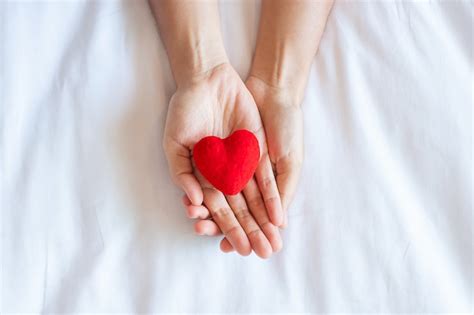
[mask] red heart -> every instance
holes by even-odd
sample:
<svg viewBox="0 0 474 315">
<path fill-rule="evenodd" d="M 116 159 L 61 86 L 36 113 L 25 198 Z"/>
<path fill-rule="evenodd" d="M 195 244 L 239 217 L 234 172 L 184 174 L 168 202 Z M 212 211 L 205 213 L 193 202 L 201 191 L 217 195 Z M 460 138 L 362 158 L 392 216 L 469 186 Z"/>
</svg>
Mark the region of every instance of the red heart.
<svg viewBox="0 0 474 315">
<path fill-rule="evenodd" d="M 201 139 L 194 147 L 193 152 L 193 156 L 196 166 L 203 176 L 217 189 L 228 195 L 238 194 L 252 177 L 256 169 L 260 156 L 258 140 L 253 133 L 247 130 L 239 130 L 224 139 L 214 136 L 209 136 Z"/>
</svg>

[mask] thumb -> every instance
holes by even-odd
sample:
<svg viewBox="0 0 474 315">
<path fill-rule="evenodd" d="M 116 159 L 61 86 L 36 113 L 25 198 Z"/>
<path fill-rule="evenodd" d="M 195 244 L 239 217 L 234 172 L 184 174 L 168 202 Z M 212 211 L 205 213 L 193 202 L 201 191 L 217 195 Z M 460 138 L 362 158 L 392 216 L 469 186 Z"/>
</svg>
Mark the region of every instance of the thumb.
<svg viewBox="0 0 474 315">
<path fill-rule="evenodd" d="M 300 174 L 301 168 L 301 161 L 295 160 L 288 156 L 278 160 L 276 163 L 276 180 L 281 200 L 284 215 L 283 216 L 283 223 L 282 227 L 286 227 L 288 219 L 288 208 L 294 196 L 297 186 Z"/>
<path fill-rule="evenodd" d="M 194 176 L 190 150 L 186 147 L 174 141 L 164 142 L 164 148 L 171 176 L 176 185 L 178 185 L 185 193 L 193 205 L 201 205 L 203 202 L 203 194 L 201 186 L 195 176 Z"/>
</svg>

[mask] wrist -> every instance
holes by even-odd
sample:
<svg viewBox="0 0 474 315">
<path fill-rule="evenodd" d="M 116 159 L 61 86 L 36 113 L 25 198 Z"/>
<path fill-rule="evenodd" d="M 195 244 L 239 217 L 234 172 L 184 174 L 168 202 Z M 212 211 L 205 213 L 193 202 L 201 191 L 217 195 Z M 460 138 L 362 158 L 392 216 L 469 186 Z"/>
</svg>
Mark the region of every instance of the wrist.
<svg viewBox="0 0 474 315">
<path fill-rule="evenodd" d="M 300 106 L 304 97 L 310 66 L 302 67 L 298 65 L 288 56 L 282 56 L 270 58 L 262 58 L 262 59 L 255 57 L 250 72 L 249 77 L 257 80 L 267 90 L 273 90 L 273 94 L 277 92 L 288 96 L 289 101 L 292 106 Z"/>
<path fill-rule="evenodd" d="M 280 45 L 277 44 L 272 47 L 258 47 L 255 54 L 250 73 L 250 76 L 255 77 L 262 81 L 267 85 L 275 89 L 282 90 L 287 94 L 291 94 L 293 99 L 298 105 L 302 102 L 304 95 L 312 59 L 303 60 L 289 45 L 282 44 Z"/>
<path fill-rule="evenodd" d="M 175 55 L 175 58 L 170 57 L 171 64 L 173 73 L 177 86 L 182 86 L 201 78 L 206 75 L 209 71 L 223 64 L 228 63 L 228 59 L 223 46 L 222 42 L 214 41 L 207 41 L 196 40 L 187 43 L 180 48 L 180 53 Z"/>
<path fill-rule="evenodd" d="M 152 0 L 149 0 L 156 18 L 161 37 L 167 52 L 173 74 L 177 85 L 181 85 L 191 79 L 212 69 L 218 65 L 227 62 L 228 59 L 225 51 L 221 34 L 219 18 L 219 12 L 217 0 L 201 1 Z"/>
<path fill-rule="evenodd" d="M 278 86 L 269 84 L 268 82 L 257 75 L 251 73 L 246 80 L 246 84 L 252 94 L 259 109 L 260 110 L 267 110 L 269 105 L 273 106 L 289 108 L 300 108 L 304 97 L 303 93 L 297 92 L 289 86 Z"/>
</svg>

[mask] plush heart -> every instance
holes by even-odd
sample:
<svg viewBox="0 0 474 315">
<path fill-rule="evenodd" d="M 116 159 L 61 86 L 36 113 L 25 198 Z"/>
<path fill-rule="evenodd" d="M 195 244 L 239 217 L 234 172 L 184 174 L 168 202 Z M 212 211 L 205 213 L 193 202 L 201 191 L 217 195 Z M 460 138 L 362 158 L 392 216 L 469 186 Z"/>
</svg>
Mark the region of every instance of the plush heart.
<svg viewBox="0 0 474 315">
<path fill-rule="evenodd" d="M 203 176 L 217 189 L 228 195 L 238 194 L 252 177 L 256 169 L 260 156 L 259 144 L 257 139 L 252 132 L 245 130 L 237 130 L 228 137 L 224 139 L 214 136 L 209 136 L 202 139 L 194 146 L 193 152 L 193 156 L 196 166 Z"/>
</svg>

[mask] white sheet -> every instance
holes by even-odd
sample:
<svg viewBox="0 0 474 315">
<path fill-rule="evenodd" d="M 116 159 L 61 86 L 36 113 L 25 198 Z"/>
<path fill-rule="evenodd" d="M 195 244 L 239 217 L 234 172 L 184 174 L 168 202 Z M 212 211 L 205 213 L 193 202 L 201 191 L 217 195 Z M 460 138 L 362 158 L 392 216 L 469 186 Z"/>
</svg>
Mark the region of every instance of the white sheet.
<svg viewBox="0 0 474 315">
<path fill-rule="evenodd" d="M 175 89 L 166 56 L 145 1 L 37 2 L 9 2 L 0 3 L 0 93 L 1 231 L 1 312 L 358 312 L 471 312 L 473 299 L 472 244 L 472 3 L 468 1 L 420 2 L 336 2 L 312 70 L 304 105 L 305 117 L 306 159 L 297 197 L 290 210 L 290 225 L 284 233 L 284 251 L 267 261 L 223 254 L 218 251 L 218 239 L 196 237 L 180 203 L 181 192 L 171 184 L 160 144 L 168 99 Z M 256 36 L 259 4 L 249 1 L 221 1 L 223 36 L 231 60 L 243 78 L 248 71 Z"/>
</svg>

